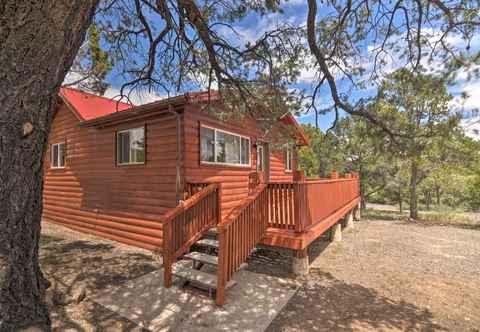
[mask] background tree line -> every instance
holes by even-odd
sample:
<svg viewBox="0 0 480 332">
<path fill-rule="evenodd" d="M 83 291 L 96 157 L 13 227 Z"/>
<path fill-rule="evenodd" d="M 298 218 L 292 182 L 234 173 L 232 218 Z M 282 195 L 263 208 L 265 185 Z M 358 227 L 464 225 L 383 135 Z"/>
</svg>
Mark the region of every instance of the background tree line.
<svg viewBox="0 0 480 332">
<path fill-rule="evenodd" d="M 369 112 L 386 123 L 389 128 L 398 134 L 393 138 L 363 118 L 350 116 L 339 119 L 335 127 L 325 133 L 311 125 L 305 125 L 305 130 L 311 141 L 311 146 L 300 150 L 300 164 L 309 177 L 327 177 L 332 170 L 343 172 L 358 171 L 361 181 L 362 204 L 365 208 L 365 201 L 392 204 L 398 204 L 401 210 L 408 204 L 411 218 L 418 218 L 418 202 L 428 209 L 434 206 L 460 207 L 477 211 L 480 207 L 480 143 L 466 137 L 460 125 L 461 115 L 450 108 L 451 95 L 447 91 L 447 81 L 441 78 L 424 74 L 414 74 L 403 69 L 390 74 L 384 79 L 376 96 L 370 100 L 367 106 Z"/>
</svg>

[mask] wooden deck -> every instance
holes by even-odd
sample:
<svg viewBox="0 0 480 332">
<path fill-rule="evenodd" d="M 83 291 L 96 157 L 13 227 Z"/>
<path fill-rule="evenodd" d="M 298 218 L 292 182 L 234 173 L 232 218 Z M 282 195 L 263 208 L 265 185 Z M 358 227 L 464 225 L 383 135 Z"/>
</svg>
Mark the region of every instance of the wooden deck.
<svg viewBox="0 0 480 332">
<path fill-rule="evenodd" d="M 360 199 L 359 177 L 349 174 L 340 179 L 335 172 L 330 179 L 305 180 L 303 175 L 295 176 L 298 181 L 287 183 L 258 183 L 249 196 L 238 204 L 225 218 L 221 218 L 221 184 L 214 184 L 199 186 L 190 186 L 189 193 L 190 197 L 175 209 L 163 216 L 163 243 L 164 277 L 166 288 L 172 284 L 172 268 L 188 251 L 193 244 L 213 240 L 200 239 L 216 226 L 218 239 L 214 241 L 218 256 L 207 258 L 216 262 L 217 275 L 208 278 L 215 278 L 216 304 L 223 305 L 225 301 L 225 291 L 234 274 L 244 262 L 258 243 L 295 250 L 301 255 L 305 254 L 307 246 L 340 220 L 357 209 Z"/>
<path fill-rule="evenodd" d="M 335 171 L 330 179 L 315 179 L 303 180 L 293 183 L 283 183 L 269 184 L 269 226 L 266 237 L 262 239 L 261 244 L 297 250 L 303 250 L 313 241 L 327 231 L 330 227 L 341 219 L 352 210 L 356 209 L 360 200 L 359 179 L 356 175 L 347 174 L 344 178 L 340 178 Z"/>
</svg>

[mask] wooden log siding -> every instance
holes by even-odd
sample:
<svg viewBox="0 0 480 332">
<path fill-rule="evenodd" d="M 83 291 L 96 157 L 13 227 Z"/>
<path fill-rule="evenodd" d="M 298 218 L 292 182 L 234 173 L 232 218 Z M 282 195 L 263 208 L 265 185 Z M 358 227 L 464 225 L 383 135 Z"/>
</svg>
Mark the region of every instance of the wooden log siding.
<svg viewBox="0 0 480 332">
<path fill-rule="evenodd" d="M 174 209 L 163 216 L 163 241 L 164 245 L 163 250 L 164 280 L 165 287 L 170 287 L 172 282 L 172 266 L 178 258 L 186 252 L 191 245 L 202 237 L 210 228 L 215 226 L 218 222 L 220 213 L 219 208 L 219 185 L 215 184 L 211 184 L 199 191 L 187 200 L 182 202 Z"/>
<path fill-rule="evenodd" d="M 45 159 L 43 199 L 44 203 L 43 216 L 45 220 L 55 222 L 79 231 L 103 237 L 150 250 L 160 251 L 162 247 L 162 226 L 160 216 L 176 206 L 175 188 L 176 142 L 175 116 L 171 115 L 163 115 L 148 119 L 98 129 L 82 127 L 74 114 L 64 106 L 60 106 L 55 115 L 49 139 L 49 144 L 66 141 L 65 169 L 50 169 L 50 148 Z M 142 165 L 115 166 L 115 132 L 123 129 L 134 128 L 146 125 L 146 163 Z"/>
<path fill-rule="evenodd" d="M 218 224 L 219 256 L 217 289 L 216 300 L 217 305 L 223 305 L 225 301 L 225 288 L 234 273 L 241 265 L 251 253 L 254 248 L 266 234 L 268 224 L 267 220 L 268 212 L 268 194 L 266 185 L 261 184 L 255 192 L 234 209 L 230 215 L 225 220 Z"/>
</svg>

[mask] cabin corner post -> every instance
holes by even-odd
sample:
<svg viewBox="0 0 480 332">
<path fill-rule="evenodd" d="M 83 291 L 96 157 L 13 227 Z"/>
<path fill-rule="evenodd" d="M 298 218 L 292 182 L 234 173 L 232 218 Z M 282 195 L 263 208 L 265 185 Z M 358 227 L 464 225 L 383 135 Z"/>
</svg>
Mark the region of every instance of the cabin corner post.
<svg viewBox="0 0 480 332">
<path fill-rule="evenodd" d="M 183 190 L 182 181 L 181 170 L 182 158 L 183 160 L 182 151 L 182 141 L 181 143 L 182 123 L 180 113 L 174 110 L 173 104 L 168 104 L 168 111 L 175 116 L 176 136 L 176 194 L 176 204 L 180 204 L 179 203 L 182 198 L 181 195 Z"/>
</svg>

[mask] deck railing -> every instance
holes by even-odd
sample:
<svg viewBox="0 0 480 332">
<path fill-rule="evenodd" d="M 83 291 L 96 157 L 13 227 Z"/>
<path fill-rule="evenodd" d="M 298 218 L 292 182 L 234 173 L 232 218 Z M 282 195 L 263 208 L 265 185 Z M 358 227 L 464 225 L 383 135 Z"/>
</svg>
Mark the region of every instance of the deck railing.
<svg viewBox="0 0 480 332">
<path fill-rule="evenodd" d="M 266 185 L 260 184 L 255 192 L 253 193 L 228 216 L 225 220 L 218 224 L 219 257 L 216 302 L 219 305 L 223 305 L 225 301 L 225 289 L 227 284 L 231 279 L 233 274 L 241 265 L 251 253 L 255 247 L 266 234 L 268 225 L 267 221 L 268 211 L 268 198 Z"/>
<path fill-rule="evenodd" d="M 317 223 L 320 222 L 355 199 L 359 197 L 359 177 L 348 175 L 344 178 L 340 178 L 334 173 L 332 179 L 309 179 L 294 183 L 270 183 L 267 188 L 269 204 L 268 213 L 268 223 L 269 227 L 300 232 Z"/>
<path fill-rule="evenodd" d="M 298 193 L 299 185 L 294 183 L 270 183 L 267 190 L 268 194 L 269 209 L 268 210 L 269 215 L 268 219 L 269 223 L 269 227 L 284 229 L 294 230 L 299 217 L 298 215 L 299 211 L 298 204 L 301 200 L 298 199 Z"/>
<path fill-rule="evenodd" d="M 164 281 L 165 287 L 170 287 L 172 282 L 172 266 L 178 258 L 187 251 L 190 246 L 204 235 L 208 230 L 219 222 L 220 210 L 220 202 L 219 204 L 220 193 L 219 184 L 211 184 L 199 191 L 185 201 L 181 202 L 177 207 L 163 216 L 163 251 Z"/>
<path fill-rule="evenodd" d="M 191 197 L 195 194 L 206 188 L 209 184 L 205 183 L 186 183 L 185 186 L 185 199 L 187 199 Z"/>
<path fill-rule="evenodd" d="M 303 215 L 303 227 L 306 228 L 323 220 L 338 210 L 342 208 L 355 199 L 359 197 L 359 178 L 342 178 L 340 179 L 331 179 L 311 180 L 301 184 L 303 195 L 307 198 L 306 203 L 306 208 Z"/>
</svg>

